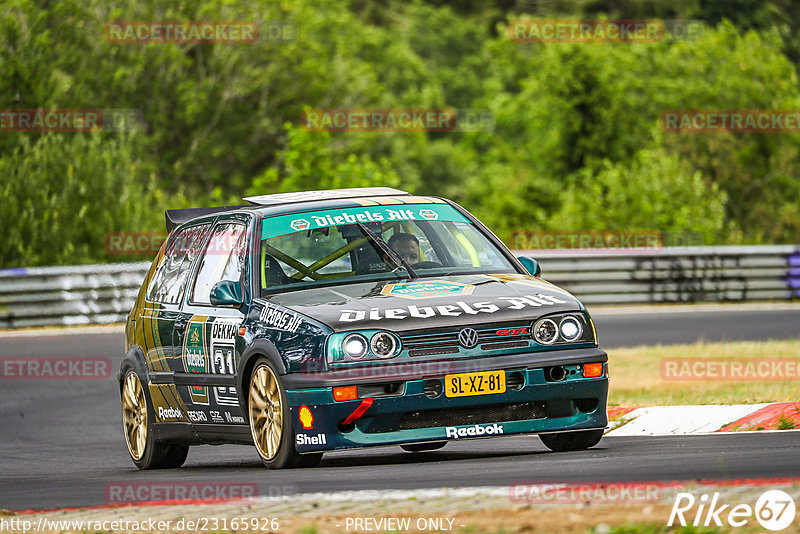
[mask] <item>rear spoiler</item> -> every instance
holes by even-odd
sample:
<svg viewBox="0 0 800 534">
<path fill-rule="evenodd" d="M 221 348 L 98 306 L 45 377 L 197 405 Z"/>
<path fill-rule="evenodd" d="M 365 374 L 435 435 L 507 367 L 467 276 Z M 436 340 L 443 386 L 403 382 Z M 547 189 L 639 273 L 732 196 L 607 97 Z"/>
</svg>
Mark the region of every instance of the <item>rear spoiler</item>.
<svg viewBox="0 0 800 534">
<path fill-rule="evenodd" d="M 176 226 L 200 216 L 208 215 L 225 212 L 248 207 L 253 207 L 250 205 L 244 205 L 240 206 L 224 206 L 216 207 L 194 208 L 165 210 L 166 229 L 170 234 Z"/>
</svg>

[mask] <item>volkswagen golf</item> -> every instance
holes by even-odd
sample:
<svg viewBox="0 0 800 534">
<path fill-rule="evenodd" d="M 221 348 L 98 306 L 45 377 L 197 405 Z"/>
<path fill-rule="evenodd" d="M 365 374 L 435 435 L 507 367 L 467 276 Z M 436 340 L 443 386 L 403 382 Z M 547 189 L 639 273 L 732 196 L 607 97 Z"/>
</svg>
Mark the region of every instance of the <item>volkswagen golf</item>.
<svg viewBox="0 0 800 534">
<path fill-rule="evenodd" d="M 228 443 L 252 445 L 267 468 L 314 466 L 326 451 L 394 444 L 414 453 L 438 449 L 453 441 L 535 433 L 549 449 L 562 452 L 596 446 L 607 424 L 608 355 L 598 347 L 595 326 L 585 307 L 567 292 L 541 278 L 539 264 L 532 258 L 516 258 L 491 231 L 455 202 L 440 198 L 416 196 L 390 188 L 363 188 L 268 195 L 246 198 L 248 205 L 166 211 L 167 237 L 146 275 L 126 324 L 126 354 L 119 371 L 124 437 L 132 460 L 141 470 L 182 466 L 191 445 Z"/>
</svg>

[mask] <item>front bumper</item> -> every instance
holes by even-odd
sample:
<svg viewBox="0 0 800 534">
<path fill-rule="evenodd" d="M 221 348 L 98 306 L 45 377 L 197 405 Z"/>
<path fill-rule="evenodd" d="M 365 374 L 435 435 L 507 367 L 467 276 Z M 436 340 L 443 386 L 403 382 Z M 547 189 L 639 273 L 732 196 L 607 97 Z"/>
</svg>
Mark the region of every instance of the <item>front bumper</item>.
<svg viewBox="0 0 800 534">
<path fill-rule="evenodd" d="M 596 348 L 588 348 L 532 354 L 473 359 L 453 363 L 437 374 L 434 367 L 424 367 L 420 374 L 373 376 L 357 379 L 350 378 L 349 384 L 356 385 L 389 383 L 402 386 L 392 395 L 378 395 L 351 401 L 334 402 L 332 392 L 332 386 L 349 385 L 344 378 L 332 372 L 329 380 L 322 373 L 313 377 L 315 387 L 293 388 L 294 385 L 307 385 L 312 378 L 286 375 L 287 395 L 296 436 L 296 450 L 301 453 L 384 445 L 393 445 L 516 434 L 555 432 L 602 428 L 608 424 L 606 411 L 608 387 L 607 367 L 605 362 L 603 376 L 596 378 L 583 378 L 579 364 L 608 361 L 606 353 Z M 482 370 L 505 370 L 507 378 L 513 374 L 522 381 L 518 389 L 508 389 L 506 393 L 449 398 L 443 393 L 434 399 L 425 394 L 425 386 L 432 380 L 443 380 L 445 374 Z M 562 365 L 574 372 L 562 381 L 546 381 L 544 369 L 553 365 Z M 342 424 L 358 410 L 365 410 L 362 415 L 347 425 Z"/>
</svg>

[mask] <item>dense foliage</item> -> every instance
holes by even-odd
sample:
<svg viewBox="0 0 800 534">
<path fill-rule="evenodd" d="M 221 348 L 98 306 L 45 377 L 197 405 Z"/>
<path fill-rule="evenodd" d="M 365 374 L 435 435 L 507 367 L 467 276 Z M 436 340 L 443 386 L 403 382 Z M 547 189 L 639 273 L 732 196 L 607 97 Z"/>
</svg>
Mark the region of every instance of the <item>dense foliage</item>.
<svg viewBox="0 0 800 534">
<path fill-rule="evenodd" d="M 572 2 L 341 0 L 130 2 L 126 8 L 100 0 L 59 0 L 42 5 L 32 0 L 6 0 L 0 7 L 0 108 L 126 108 L 140 111 L 144 128 L 90 133 L 0 132 L 0 267 L 119 260 L 104 250 L 104 236 L 110 232 L 163 230 L 163 208 L 233 203 L 246 194 L 387 184 L 422 194 L 447 196 L 465 205 L 507 241 L 515 230 L 655 230 L 700 234 L 705 244 L 800 242 L 800 135 L 793 133 L 676 133 L 663 131 L 658 118 L 667 109 L 800 109 L 796 62 L 800 56 L 800 13 L 790 1 L 583 1 L 578 12 Z M 520 43 L 509 40 L 506 25 L 522 16 L 702 19 L 702 31 L 691 38 L 670 37 L 654 43 Z M 300 115 L 308 108 L 454 108 L 492 111 L 493 129 L 461 132 L 315 132 L 302 128 Z M 236 44 L 117 44 L 104 39 L 104 26 L 111 20 L 243 20 L 292 29 L 291 38 Z"/>
</svg>

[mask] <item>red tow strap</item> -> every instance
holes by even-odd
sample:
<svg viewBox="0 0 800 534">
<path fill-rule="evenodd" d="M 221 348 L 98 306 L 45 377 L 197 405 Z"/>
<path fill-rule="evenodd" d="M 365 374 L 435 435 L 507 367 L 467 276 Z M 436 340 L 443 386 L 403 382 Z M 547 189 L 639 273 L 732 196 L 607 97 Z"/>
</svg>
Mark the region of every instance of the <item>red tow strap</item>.
<svg viewBox="0 0 800 534">
<path fill-rule="evenodd" d="M 372 406 L 374 398 L 366 398 L 362 399 L 361 403 L 354 411 L 354 412 L 343 421 L 342 420 L 342 424 L 347 425 L 351 424 L 356 420 L 363 416 L 366 411 Z"/>
</svg>

